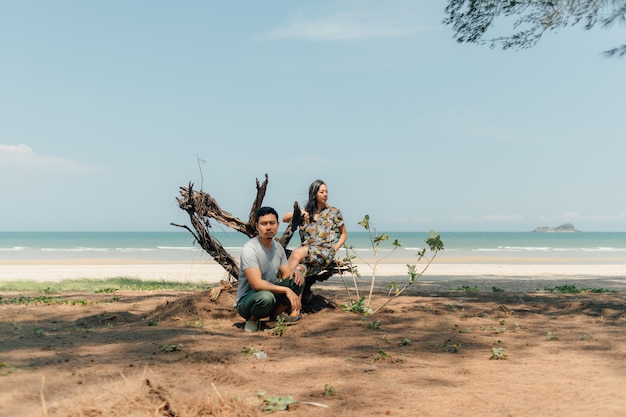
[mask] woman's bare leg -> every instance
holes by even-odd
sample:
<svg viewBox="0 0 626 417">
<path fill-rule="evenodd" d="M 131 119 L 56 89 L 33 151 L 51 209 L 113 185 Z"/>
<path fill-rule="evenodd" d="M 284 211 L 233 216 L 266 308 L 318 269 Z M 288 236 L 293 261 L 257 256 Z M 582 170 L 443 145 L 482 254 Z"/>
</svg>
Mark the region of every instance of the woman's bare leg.
<svg viewBox="0 0 626 417">
<path fill-rule="evenodd" d="M 302 246 L 293 250 L 288 260 L 288 264 L 291 271 L 295 270 L 302 260 L 306 255 L 308 251 L 308 247 L 306 246 Z"/>
<path fill-rule="evenodd" d="M 288 264 L 291 271 L 295 270 L 304 258 L 308 252 L 308 246 L 301 246 L 293 250 L 288 260 Z M 292 310 L 291 315 L 295 316 L 299 316 L 300 312 L 299 310 Z M 300 294 L 299 298 L 302 299 L 302 294 Z M 305 284 L 306 282 L 306 276 L 305 278 Z"/>
</svg>

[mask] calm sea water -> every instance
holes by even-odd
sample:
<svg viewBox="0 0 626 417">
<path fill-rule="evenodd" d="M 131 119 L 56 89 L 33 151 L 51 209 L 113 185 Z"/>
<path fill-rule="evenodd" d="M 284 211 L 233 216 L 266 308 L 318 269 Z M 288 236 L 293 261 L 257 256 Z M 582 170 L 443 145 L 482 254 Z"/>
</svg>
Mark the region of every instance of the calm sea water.
<svg viewBox="0 0 626 417">
<path fill-rule="evenodd" d="M 194 241 L 190 232 L 0 232 L 0 260 L 28 260 L 96 258 L 162 260 L 196 260 L 200 258 L 211 259 Z M 565 233 L 509 232 L 445 232 L 440 235 L 446 248 L 439 257 L 506 257 L 613 258 L 626 258 L 626 232 L 587 232 Z M 389 255 L 399 258 L 413 258 L 425 245 L 424 240 L 429 236 L 429 232 L 388 232 L 390 240 L 382 242 L 379 246 L 381 256 Z M 231 254 L 238 257 L 240 249 L 248 238 L 241 233 L 217 231 L 214 235 Z M 361 256 L 366 257 L 372 255 L 372 246 L 368 232 L 349 232 L 347 245 L 353 247 Z M 397 239 L 402 246 L 393 252 L 391 242 Z M 296 243 L 295 237 L 289 247 L 294 247 Z"/>
</svg>

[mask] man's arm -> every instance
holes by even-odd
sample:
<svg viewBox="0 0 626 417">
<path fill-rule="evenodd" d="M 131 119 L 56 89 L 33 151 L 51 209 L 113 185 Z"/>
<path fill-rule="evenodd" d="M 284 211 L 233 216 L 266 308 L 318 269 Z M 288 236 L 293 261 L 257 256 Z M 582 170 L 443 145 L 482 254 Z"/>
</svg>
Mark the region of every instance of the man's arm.
<svg viewBox="0 0 626 417">
<path fill-rule="evenodd" d="M 285 294 L 291 304 L 292 309 L 297 310 L 301 310 L 301 302 L 299 298 L 295 293 L 295 292 L 288 287 L 273 284 L 263 279 L 260 269 L 257 267 L 251 267 L 244 270 L 244 273 L 252 289 L 256 291 L 270 291 L 276 294 Z M 286 264 L 280 268 L 286 267 L 288 271 L 289 268 Z"/>
</svg>

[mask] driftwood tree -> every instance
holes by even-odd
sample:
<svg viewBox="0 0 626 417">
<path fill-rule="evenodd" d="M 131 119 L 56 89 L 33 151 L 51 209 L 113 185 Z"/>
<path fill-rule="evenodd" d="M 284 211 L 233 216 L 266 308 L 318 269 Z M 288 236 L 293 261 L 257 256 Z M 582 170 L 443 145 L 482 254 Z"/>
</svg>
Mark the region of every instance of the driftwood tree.
<svg viewBox="0 0 626 417">
<path fill-rule="evenodd" d="M 180 195 L 177 199 L 180 208 L 188 214 L 192 226 L 170 223 L 174 226 L 183 228 L 189 231 L 200 246 L 219 264 L 228 272 L 230 282 L 237 282 L 239 273 L 239 263 L 233 256 L 224 249 L 222 245 L 211 233 L 214 221 L 234 230 L 244 234 L 250 238 L 255 237 L 254 219 L 255 213 L 262 205 L 268 182 L 268 175 L 265 173 L 265 180 L 261 183 L 256 178 L 256 186 L 257 192 L 248 216 L 247 222 L 243 221 L 222 209 L 211 195 L 202 190 L 194 190 L 192 182 L 186 187 L 180 187 Z M 336 274 L 349 271 L 350 267 L 346 265 L 339 265 L 335 261 L 317 275 L 306 277 L 303 299 L 308 300 L 311 294 L 311 286 L 317 281 L 324 281 Z M 295 231 L 297 231 L 302 221 L 301 211 L 296 200 L 293 205 L 294 213 L 291 221 L 281 236 L 277 239 L 289 255 L 291 251 L 287 247 Z"/>
</svg>

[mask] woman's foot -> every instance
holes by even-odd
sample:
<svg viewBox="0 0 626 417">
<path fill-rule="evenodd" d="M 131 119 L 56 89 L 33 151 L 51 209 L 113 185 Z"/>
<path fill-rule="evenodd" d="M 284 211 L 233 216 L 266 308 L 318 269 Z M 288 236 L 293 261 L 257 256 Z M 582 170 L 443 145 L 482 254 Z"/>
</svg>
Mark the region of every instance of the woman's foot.
<svg viewBox="0 0 626 417">
<path fill-rule="evenodd" d="M 300 313 L 298 312 L 292 312 L 288 314 L 288 313 L 285 312 L 280 314 L 277 316 L 277 320 L 278 318 L 282 319 L 285 322 L 294 322 L 299 320 L 300 318 Z"/>
</svg>

